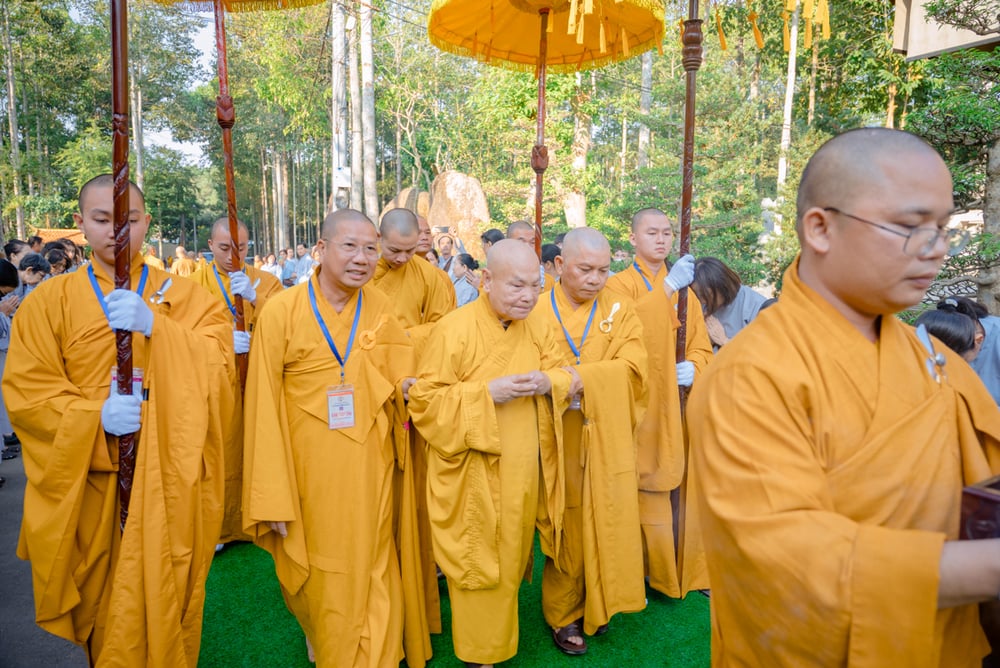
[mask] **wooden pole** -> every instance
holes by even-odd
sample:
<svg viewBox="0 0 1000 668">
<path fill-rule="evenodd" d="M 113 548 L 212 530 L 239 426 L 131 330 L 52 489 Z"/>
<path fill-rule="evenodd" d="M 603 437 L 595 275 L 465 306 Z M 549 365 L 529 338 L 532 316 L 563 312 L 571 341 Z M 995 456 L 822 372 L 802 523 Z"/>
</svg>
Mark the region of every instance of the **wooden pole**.
<svg viewBox="0 0 1000 668">
<path fill-rule="evenodd" d="M 232 129 L 235 122 L 235 113 L 233 101 L 229 94 L 225 23 L 225 11 L 221 0 L 214 0 L 214 7 L 217 53 L 217 66 L 219 82 L 219 92 L 216 109 L 218 123 L 222 130 L 225 178 L 229 229 L 232 241 L 232 266 L 238 270 L 242 270 L 239 245 L 239 235 L 234 176 Z M 236 331 L 246 331 L 242 298 L 238 295 L 233 295 Z M 238 354 L 237 359 L 241 387 L 245 386 L 247 370 L 247 354 Z"/>
<path fill-rule="evenodd" d="M 531 160 L 531 165 L 536 174 L 535 203 L 535 248 L 537 256 L 541 259 L 542 234 L 542 217 L 543 175 L 548 165 L 547 148 L 544 143 L 545 102 L 547 45 L 547 29 L 550 9 L 544 8 L 539 10 L 541 35 L 537 72 L 538 76 L 538 103 L 536 137 L 536 144 L 532 147 Z"/>
<path fill-rule="evenodd" d="M 115 239 L 115 269 L 114 284 L 116 288 L 130 289 L 130 227 L 128 223 L 129 213 L 129 115 L 127 21 L 127 0 L 112 0 L 111 7 L 113 143 L 113 224 Z M 120 528 L 124 531 L 128 513 L 136 459 L 135 434 L 126 434 L 118 438 L 118 485 L 120 508 Z M 132 348 L 132 331 L 116 330 L 117 389 L 119 394 L 131 396 L 133 371 Z"/>
<path fill-rule="evenodd" d="M 686 89 L 682 169 L 682 183 L 680 225 L 680 242 L 679 255 L 689 254 L 693 182 L 696 82 L 697 71 L 700 67 L 702 60 L 702 22 L 698 17 L 698 0 L 689 0 L 689 16 L 684 25 L 682 61 L 686 74 Z M 686 355 L 687 288 L 683 288 L 678 295 L 678 316 L 680 323 L 676 345 L 676 361 L 683 361 Z M 685 388 L 681 388 L 682 408 L 686 395 Z"/>
</svg>

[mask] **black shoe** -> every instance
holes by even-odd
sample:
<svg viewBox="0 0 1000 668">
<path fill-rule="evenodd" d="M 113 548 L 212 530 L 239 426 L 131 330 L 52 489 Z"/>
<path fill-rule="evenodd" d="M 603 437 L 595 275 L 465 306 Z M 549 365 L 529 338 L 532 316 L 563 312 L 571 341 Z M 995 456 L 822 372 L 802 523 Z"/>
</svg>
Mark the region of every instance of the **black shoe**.
<svg viewBox="0 0 1000 668">
<path fill-rule="evenodd" d="M 20 446 L 20 442 L 16 434 L 12 432 L 10 435 L 3 435 L 3 441 L 4 445 L 9 446 Z"/>
<path fill-rule="evenodd" d="M 6 479 L 2 477 L 0 477 L 0 487 L 1 489 L 4 485 L 6 481 Z"/>
<path fill-rule="evenodd" d="M 0 455 L 0 459 L 4 460 L 8 460 L 16 458 L 19 452 L 13 451 L 9 448 L 5 448 Z"/>
</svg>

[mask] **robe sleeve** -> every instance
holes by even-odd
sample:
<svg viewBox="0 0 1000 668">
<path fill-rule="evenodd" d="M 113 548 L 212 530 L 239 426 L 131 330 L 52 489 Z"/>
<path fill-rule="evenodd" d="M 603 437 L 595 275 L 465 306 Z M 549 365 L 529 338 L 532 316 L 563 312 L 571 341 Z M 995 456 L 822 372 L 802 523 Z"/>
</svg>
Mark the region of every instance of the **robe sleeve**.
<svg viewBox="0 0 1000 668">
<path fill-rule="evenodd" d="M 494 402 L 488 388 L 489 379 L 460 381 L 460 369 L 471 368 L 472 364 L 465 361 L 468 342 L 438 326 L 433 332 L 420 358 L 418 380 L 410 390 L 409 408 L 414 424 L 432 448 L 444 457 L 453 457 L 470 449 L 496 455 L 501 453 L 499 431 Z"/>
<path fill-rule="evenodd" d="M 713 349 L 704 318 L 701 304 L 692 290 L 688 290 L 687 321 L 685 352 L 686 359 L 694 364 L 696 372 L 696 378 L 703 372 L 709 363 L 714 357 Z"/>
<path fill-rule="evenodd" d="M 744 630 L 728 637 L 759 638 L 761 642 L 738 648 L 743 656 L 754 655 L 760 665 L 787 665 L 768 654 L 769 640 L 821 665 L 839 665 L 850 655 L 847 665 L 876 665 L 856 654 L 871 649 L 873 638 L 897 638 L 898 665 L 923 666 L 932 660 L 940 560 L 945 534 L 860 524 L 837 512 L 824 468 L 811 435 L 808 387 L 779 387 L 772 374 L 747 362 L 728 369 L 726 381 L 695 388 L 689 405 L 688 424 L 692 434 L 691 461 L 702 485 L 698 498 L 704 520 L 706 550 L 718 559 L 710 573 L 713 583 L 740 601 L 739 608 L 759 611 L 738 621 Z"/>
</svg>

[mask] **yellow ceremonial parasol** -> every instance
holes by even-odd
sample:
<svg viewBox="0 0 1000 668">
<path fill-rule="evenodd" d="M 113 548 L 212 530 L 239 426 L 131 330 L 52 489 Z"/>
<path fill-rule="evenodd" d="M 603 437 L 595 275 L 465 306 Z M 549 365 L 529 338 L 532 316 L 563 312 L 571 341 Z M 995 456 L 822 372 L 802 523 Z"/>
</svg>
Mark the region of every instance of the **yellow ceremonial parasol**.
<svg viewBox="0 0 1000 668">
<path fill-rule="evenodd" d="M 428 19 L 428 32 L 431 43 L 445 51 L 479 60 L 488 64 L 521 71 L 534 71 L 538 79 L 538 105 L 536 143 L 532 150 L 531 163 L 536 175 L 535 207 L 536 251 L 540 254 L 542 232 L 541 228 L 542 184 L 543 174 L 548 164 L 547 149 L 544 144 L 545 78 L 547 69 L 561 73 L 590 69 L 630 58 L 661 44 L 664 33 L 664 5 L 662 0 L 434 0 Z M 536 34 L 541 35 L 537 41 L 530 37 Z"/>
</svg>

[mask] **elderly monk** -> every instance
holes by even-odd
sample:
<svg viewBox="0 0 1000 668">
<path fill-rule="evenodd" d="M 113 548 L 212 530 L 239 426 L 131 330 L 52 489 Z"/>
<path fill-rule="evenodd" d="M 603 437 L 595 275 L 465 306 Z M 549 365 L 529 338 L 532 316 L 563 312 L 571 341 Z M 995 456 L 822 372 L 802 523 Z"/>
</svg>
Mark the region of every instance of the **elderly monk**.
<svg viewBox="0 0 1000 668">
<path fill-rule="evenodd" d="M 506 232 L 506 238 L 516 240 L 529 246 L 534 249 L 536 234 L 534 225 L 524 220 L 520 220 L 510 223 Z M 555 281 L 545 270 L 543 265 L 540 263 L 540 288 L 543 292 L 552 289 L 555 285 Z"/>
<path fill-rule="evenodd" d="M 326 216 L 318 243 L 321 261 L 309 280 L 272 298 L 258 317 L 247 385 L 243 515 L 245 528 L 272 556 L 285 601 L 301 625 L 318 665 L 340 668 L 396 666 L 402 657 L 404 605 L 393 527 L 393 475 L 396 461 L 407 448 L 402 381 L 413 374 L 413 348 L 394 313 L 392 301 L 369 283 L 377 262 L 377 232 L 362 212 L 344 208 Z"/>
<path fill-rule="evenodd" d="M 785 274 L 781 299 L 725 347 L 694 390 L 689 407 L 692 461 L 701 483 L 697 500 L 702 509 L 713 596 L 713 665 L 979 667 L 988 648 L 979 625 L 976 602 L 995 599 L 1000 588 L 1000 539 L 958 542 L 961 486 L 984 479 L 997 470 L 1000 418 L 992 399 L 968 365 L 939 341 L 902 323 L 892 314 L 920 302 L 948 253 L 964 245 L 964 233 L 947 227 L 953 210 L 952 181 L 941 156 L 915 135 L 882 128 L 866 128 L 839 135 L 822 146 L 806 165 L 798 191 L 796 228 L 802 251 Z"/>
<path fill-rule="evenodd" d="M 542 605 L 545 619 L 553 629 L 553 640 L 560 650 L 573 656 L 587 651 L 583 630 L 590 634 L 606 632 L 609 619 L 617 612 L 637 611 L 646 607 L 634 442 L 634 429 L 640 415 L 639 402 L 645 399 L 644 382 L 647 360 L 639 320 L 629 303 L 619 295 L 605 290 L 611 259 L 609 243 L 601 233 L 591 228 L 576 228 L 566 235 L 561 256 L 554 259 L 562 280 L 553 290 L 543 294 L 539 305 L 532 317 L 540 316 L 548 322 L 561 351 L 561 361 L 582 386 L 582 392 L 566 405 L 554 400 L 557 416 L 561 412 L 565 465 L 565 510 L 562 522 L 564 533 L 560 560 L 554 559 L 546 517 L 538 525 L 546 558 L 542 581 Z"/>
<path fill-rule="evenodd" d="M 242 296 L 245 331 L 237 331 L 234 324 L 232 333 L 235 354 L 249 353 L 251 332 L 258 313 L 268 299 L 282 291 L 281 283 L 271 274 L 245 264 L 247 254 L 249 235 L 246 225 L 238 221 L 238 242 L 239 266 L 234 264 L 232 256 L 233 245 L 228 218 L 216 219 L 212 227 L 208 244 L 214 255 L 213 261 L 191 274 L 190 278 L 207 289 L 225 306 L 232 320 L 236 317 L 235 295 Z M 233 412 L 227 416 L 225 458 L 226 472 L 225 515 L 219 544 L 248 538 L 242 531 L 241 503 L 242 493 L 243 432 L 243 414 L 242 391 L 239 378 L 234 376 L 231 392 L 235 399 Z"/>
<path fill-rule="evenodd" d="M 146 253 L 144 257 L 144 261 L 147 266 L 154 267 L 161 270 L 165 270 L 165 265 L 161 259 L 157 257 L 156 247 L 150 244 L 146 244 Z"/>
<path fill-rule="evenodd" d="M 555 540 L 561 538 L 562 494 L 557 464 L 560 458 L 554 434 L 551 396 L 565 398 L 570 392 L 571 376 L 557 367 L 561 356 L 551 329 L 543 319 L 527 319 L 537 301 L 539 280 L 537 258 L 528 246 L 508 239 L 491 247 L 480 298 L 444 317 L 433 331 L 421 359 L 418 379 L 411 389 L 409 409 L 414 423 L 428 442 L 428 498 L 434 554 L 447 579 L 452 609 L 452 633 L 456 656 L 472 665 L 491 665 L 516 655 L 518 643 L 518 587 L 531 553 L 539 486 L 539 453 L 543 453 L 545 489 L 551 489 L 549 517 L 553 518 Z"/>
<path fill-rule="evenodd" d="M 649 358 L 648 375 L 649 398 L 647 410 L 638 428 L 637 445 L 640 509 L 647 573 L 652 588 L 672 597 L 685 596 L 690 590 L 708 588 L 704 556 L 695 509 L 686 502 L 680 488 L 683 481 L 689 486 L 695 481 L 685 478 L 685 438 L 678 386 L 689 387 L 714 356 L 699 302 L 693 292 L 688 292 L 686 343 L 686 361 L 676 363 L 676 336 L 680 323 L 677 314 L 678 291 L 690 284 L 694 276 L 694 258 L 685 255 L 668 271 L 664 263 L 674 243 L 673 222 L 661 211 L 652 207 L 638 211 L 632 218 L 630 240 L 635 250 L 635 259 L 631 267 L 609 278 L 607 288 L 632 299 L 643 326 L 643 336 Z"/>
<path fill-rule="evenodd" d="M 220 418 L 233 408 L 224 398 L 233 373 L 231 328 L 223 308 L 200 285 L 176 280 L 164 291 L 170 274 L 145 265 L 139 251 L 150 222 L 140 189 L 130 185 L 131 290 L 114 289 L 113 178 L 108 173 L 91 180 L 81 188 L 75 221 L 94 251 L 90 267 L 43 282 L 20 307 L 15 318 L 2 388 L 13 425 L 22 443 L 27 479 L 18 555 L 31 561 L 37 622 L 45 630 L 83 646 L 91 665 L 196 667 L 198 660 L 205 581 L 222 522 L 223 464 Z M 128 520 L 122 533 L 118 502 L 118 436 L 134 433 L 137 451 Z M 134 395 L 118 395 L 110 377 L 116 361 L 115 328 L 133 331 Z M 182 385 L 172 375 L 180 358 L 190 368 Z"/>
<path fill-rule="evenodd" d="M 170 268 L 170 272 L 179 276 L 188 277 L 197 269 L 197 264 L 189 255 L 183 246 L 177 246 L 175 250 L 175 258 Z"/>
</svg>

